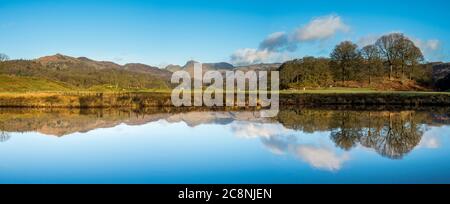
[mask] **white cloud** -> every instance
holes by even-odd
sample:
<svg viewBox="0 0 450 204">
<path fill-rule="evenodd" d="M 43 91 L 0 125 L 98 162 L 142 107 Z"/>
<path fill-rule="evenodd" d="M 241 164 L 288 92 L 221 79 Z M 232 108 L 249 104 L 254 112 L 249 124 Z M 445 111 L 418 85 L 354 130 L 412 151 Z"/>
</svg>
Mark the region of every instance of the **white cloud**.
<svg viewBox="0 0 450 204">
<path fill-rule="evenodd" d="M 285 54 L 276 52 L 269 51 L 268 49 L 261 50 L 250 48 L 243 48 L 245 49 L 240 49 L 234 52 L 231 56 L 231 62 L 236 65 L 245 65 L 259 63 L 267 63 L 283 61 L 288 57 Z"/>
<path fill-rule="evenodd" d="M 439 49 L 441 44 L 439 40 L 433 39 L 427 40 L 423 40 L 416 38 L 412 38 L 414 39 L 411 39 L 414 43 L 417 46 L 422 50 L 426 52 L 433 51 L 435 51 Z"/>
<path fill-rule="evenodd" d="M 327 39 L 332 37 L 339 32 L 348 32 L 351 28 L 343 22 L 340 16 L 334 15 L 327 15 L 329 16 L 324 16 L 316 18 L 303 27 L 298 29 L 295 33 L 296 39 L 300 41 L 307 41 L 322 40 Z"/>
<path fill-rule="evenodd" d="M 435 39 L 424 40 L 417 38 L 411 38 L 411 39 L 417 47 L 419 47 L 427 60 L 438 60 L 441 58 L 442 58 L 441 42 L 439 40 Z"/>
<path fill-rule="evenodd" d="M 361 37 L 357 42 L 358 46 L 362 47 L 366 47 L 364 46 L 375 44 L 377 40 L 378 40 L 380 36 L 376 35 L 366 35 L 368 36 Z"/>
<path fill-rule="evenodd" d="M 431 40 L 428 40 L 426 44 L 428 45 L 426 46 L 432 50 L 436 50 L 440 48 L 440 41 L 435 39 Z"/>
<path fill-rule="evenodd" d="M 296 152 L 298 157 L 307 162 L 312 166 L 316 168 L 325 170 L 334 171 L 341 169 L 342 166 L 345 161 L 349 160 L 349 154 L 345 153 L 341 155 L 338 155 L 329 148 L 318 147 L 305 145 L 301 145 L 297 147 Z"/>
<path fill-rule="evenodd" d="M 294 51 L 297 49 L 296 42 L 292 42 L 292 40 L 290 40 L 288 35 L 284 32 L 277 32 L 270 34 L 267 38 L 262 41 L 259 46 L 259 50 L 264 50 L 266 49 L 270 51 L 281 51 L 285 50 L 290 51 Z"/>
<path fill-rule="evenodd" d="M 329 15 L 327 16 L 317 17 L 304 26 L 297 29 L 293 33 L 277 32 L 271 34 L 261 41 L 258 49 L 248 48 L 240 49 L 234 52 L 231 56 L 232 63 L 239 65 L 244 65 L 258 63 L 265 63 L 285 61 L 289 59 L 286 52 L 293 52 L 297 50 L 297 46 L 299 43 L 320 40 L 324 40 L 332 37 L 340 32 L 348 32 L 351 28 L 343 22 L 340 16 L 334 15 Z"/>
</svg>

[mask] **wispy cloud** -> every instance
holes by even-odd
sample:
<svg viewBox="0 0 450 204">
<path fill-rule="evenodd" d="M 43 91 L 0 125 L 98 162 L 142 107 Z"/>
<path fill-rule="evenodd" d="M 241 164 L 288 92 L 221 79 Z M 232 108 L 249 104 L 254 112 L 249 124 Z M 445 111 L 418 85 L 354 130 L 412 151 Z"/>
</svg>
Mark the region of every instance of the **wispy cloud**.
<svg viewBox="0 0 450 204">
<path fill-rule="evenodd" d="M 297 47 L 296 43 L 293 43 L 289 36 L 284 32 L 276 32 L 271 34 L 265 39 L 260 43 L 259 48 L 261 50 L 277 51 L 278 52 L 285 50 L 292 51 L 296 51 Z"/>
<path fill-rule="evenodd" d="M 282 32 L 276 32 L 271 34 L 265 39 L 261 42 L 259 48 L 260 50 L 267 49 L 270 51 L 275 51 L 279 52 L 283 51 L 287 51 L 292 52 L 297 50 L 298 44 L 305 42 L 318 41 L 322 41 L 333 37 L 337 34 L 341 32 L 347 32 L 350 30 L 350 26 L 347 25 L 343 22 L 341 17 L 336 15 L 329 15 L 316 18 L 312 20 L 307 24 L 301 27 L 297 28 L 294 32 L 290 33 Z"/>
<path fill-rule="evenodd" d="M 417 38 L 412 38 L 411 40 L 413 41 L 415 45 L 421 49 L 424 55 L 427 60 L 442 60 L 440 59 L 444 57 L 443 56 L 441 48 L 441 43 L 440 41 L 436 39 L 432 39 L 424 40 Z"/>
<path fill-rule="evenodd" d="M 319 17 L 314 19 L 306 25 L 296 30 L 295 36 L 298 41 L 305 41 L 324 40 L 332 37 L 340 32 L 348 32 L 351 28 L 343 22 L 340 16 L 334 15 L 330 15 L 326 16 Z"/>
<path fill-rule="evenodd" d="M 281 53 L 268 50 L 269 49 L 260 50 L 252 48 L 243 48 L 245 49 L 240 49 L 235 51 L 231 56 L 231 62 L 236 65 L 243 65 L 261 63 L 266 63 L 283 61 L 288 58 L 286 54 Z"/>
<path fill-rule="evenodd" d="M 370 45 L 375 44 L 378 39 L 379 39 L 380 35 L 366 35 L 368 36 L 364 36 L 358 39 L 356 43 L 359 45 L 357 46 L 364 47 Z"/>
<path fill-rule="evenodd" d="M 350 27 L 343 22 L 341 17 L 336 15 L 328 15 L 326 16 L 318 17 L 313 19 L 305 25 L 295 29 L 294 32 L 288 33 L 283 31 L 275 32 L 269 35 L 261 41 L 258 48 L 249 48 L 239 49 L 231 55 L 231 59 L 232 63 L 240 65 L 268 62 L 274 62 L 288 59 L 288 53 L 296 51 L 300 43 L 316 41 L 322 41 L 334 37 L 337 33 L 350 31 Z"/>
</svg>

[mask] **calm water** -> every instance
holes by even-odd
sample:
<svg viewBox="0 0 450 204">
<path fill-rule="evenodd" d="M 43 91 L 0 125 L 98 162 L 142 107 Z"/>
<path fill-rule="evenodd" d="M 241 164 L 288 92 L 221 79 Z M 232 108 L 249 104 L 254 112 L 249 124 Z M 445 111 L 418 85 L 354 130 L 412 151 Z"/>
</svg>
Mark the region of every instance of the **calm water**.
<svg viewBox="0 0 450 204">
<path fill-rule="evenodd" d="M 284 107 L 277 118 L 260 118 L 257 111 L 250 110 L 218 111 L 187 109 L 149 109 L 137 111 L 117 110 L 15 109 L 0 109 L 0 183 L 450 183 L 450 109 L 440 108 L 417 110 L 356 110 L 328 108 L 316 109 L 299 109 Z"/>
</svg>

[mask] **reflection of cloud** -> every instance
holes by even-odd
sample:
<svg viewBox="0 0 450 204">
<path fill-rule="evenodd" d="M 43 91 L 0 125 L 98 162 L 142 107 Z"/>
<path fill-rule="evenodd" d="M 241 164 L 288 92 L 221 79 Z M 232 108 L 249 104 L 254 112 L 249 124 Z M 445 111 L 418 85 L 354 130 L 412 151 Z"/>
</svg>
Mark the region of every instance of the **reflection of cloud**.
<svg viewBox="0 0 450 204">
<path fill-rule="evenodd" d="M 239 123 L 234 123 L 231 128 L 235 135 L 239 137 L 246 138 L 256 138 L 260 137 L 265 138 L 269 138 L 287 131 L 282 125 L 278 124 L 269 124 L 257 123 L 241 122 L 237 122 Z"/>
<path fill-rule="evenodd" d="M 316 168 L 331 171 L 336 171 L 340 169 L 345 161 L 349 160 L 349 155 L 346 153 L 339 155 L 330 148 L 321 146 L 319 147 L 311 145 L 299 144 L 298 138 L 292 134 L 291 130 L 287 129 L 282 124 L 255 123 L 249 122 L 234 122 L 231 127 L 234 134 L 239 137 L 252 139 L 259 138 L 266 148 L 271 152 L 277 155 L 292 154 Z"/>
<path fill-rule="evenodd" d="M 442 141 L 445 140 L 444 138 L 450 137 L 450 126 L 444 126 L 446 125 L 438 127 L 433 127 L 429 126 L 429 129 L 426 131 L 417 147 L 418 148 L 423 148 L 436 149 L 442 146 Z"/>
<path fill-rule="evenodd" d="M 422 147 L 426 148 L 435 149 L 439 147 L 440 147 L 440 142 L 438 138 L 438 137 L 430 135 L 425 135 L 420 142 L 418 146 L 418 147 Z"/>
<path fill-rule="evenodd" d="M 331 171 L 335 171 L 341 169 L 342 165 L 345 161 L 349 160 L 349 156 L 345 153 L 341 155 L 338 155 L 329 148 L 318 147 L 307 145 L 299 145 L 296 149 L 296 155 L 303 160 L 307 162 L 315 168 L 327 170 Z"/>
<path fill-rule="evenodd" d="M 270 151 L 275 154 L 280 155 L 287 153 L 291 145 L 296 143 L 296 137 L 292 135 L 279 135 L 268 138 L 262 138 L 262 142 L 269 150 Z"/>
</svg>

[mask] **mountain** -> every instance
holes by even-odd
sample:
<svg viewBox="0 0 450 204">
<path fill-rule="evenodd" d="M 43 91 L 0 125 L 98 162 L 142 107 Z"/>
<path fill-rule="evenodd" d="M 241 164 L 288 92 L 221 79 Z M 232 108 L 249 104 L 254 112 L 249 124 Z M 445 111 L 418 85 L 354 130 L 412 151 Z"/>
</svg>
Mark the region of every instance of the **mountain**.
<svg viewBox="0 0 450 204">
<path fill-rule="evenodd" d="M 445 77 L 438 80 L 437 81 L 435 84 L 436 88 L 441 91 L 450 91 L 450 74 L 446 74 L 448 75 L 446 76 Z"/>
<path fill-rule="evenodd" d="M 77 58 L 58 54 L 55 55 L 42 57 L 34 60 L 12 60 L 1 63 L 0 68 L 0 74 L 21 77 L 26 77 L 38 79 L 44 79 L 59 84 L 63 84 L 72 89 L 88 89 L 101 90 L 105 88 L 117 90 L 128 89 L 165 89 L 171 87 L 170 80 L 171 72 L 142 64 L 127 64 L 123 66 L 112 62 L 104 61 L 97 61 L 84 57 Z"/>
<path fill-rule="evenodd" d="M 231 64 L 224 62 L 220 62 L 218 63 L 203 63 L 202 65 L 202 69 L 203 73 L 207 71 L 219 71 L 223 72 L 226 71 L 232 71 L 235 67 Z M 174 65 L 170 65 L 166 66 L 165 70 L 167 70 L 173 72 L 182 70 L 186 71 L 192 76 L 193 76 L 194 70 L 194 64 L 199 62 L 191 60 L 189 60 L 184 66 Z"/>
<path fill-rule="evenodd" d="M 433 79 L 435 81 L 437 81 L 444 78 L 448 75 L 450 74 L 450 63 L 433 63 L 432 67 Z"/>
<path fill-rule="evenodd" d="M 123 67 L 123 69 L 134 72 L 146 74 L 149 74 L 161 77 L 167 79 L 169 79 L 170 78 L 172 73 L 169 71 L 155 67 L 143 64 L 137 63 L 128 63 L 130 64 L 125 64 Z"/>
<path fill-rule="evenodd" d="M 174 72 L 182 70 L 182 67 L 179 65 L 175 65 L 171 64 L 167 66 L 166 65 L 165 70 L 172 72 Z"/>
<path fill-rule="evenodd" d="M 282 64 L 280 63 L 272 63 L 266 64 L 262 63 L 260 64 L 256 64 L 244 66 L 240 66 L 236 67 L 236 70 L 240 70 L 245 72 L 246 71 L 269 71 L 279 70 L 279 69 Z"/>
<path fill-rule="evenodd" d="M 167 89 L 173 86 L 170 82 L 172 72 L 180 70 L 185 70 L 193 77 L 195 60 L 188 61 L 184 66 L 174 65 L 169 65 L 164 69 L 138 63 L 132 63 L 121 65 L 107 61 L 98 61 L 84 57 L 73 57 L 60 54 L 46 56 L 31 60 L 11 60 L 0 63 L 0 75 L 5 81 L 2 85 L 1 90 L 6 91 L 25 91 L 29 90 L 38 91 L 56 91 L 79 90 L 93 90 L 97 91 L 112 90 L 128 90 L 151 89 Z M 223 62 L 217 63 L 203 63 L 203 72 L 210 71 L 217 71 L 221 72 L 239 70 L 245 71 L 252 70 L 277 70 L 280 64 L 258 64 L 246 66 L 235 67 L 231 64 Z"/>
<path fill-rule="evenodd" d="M 226 70 L 228 71 L 234 69 L 235 67 L 231 64 L 224 62 L 221 62 L 217 63 L 206 63 L 205 66 L 210 70 Z"/>
</svg>

